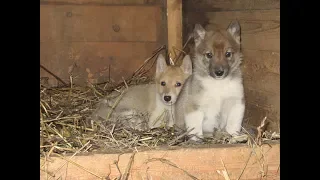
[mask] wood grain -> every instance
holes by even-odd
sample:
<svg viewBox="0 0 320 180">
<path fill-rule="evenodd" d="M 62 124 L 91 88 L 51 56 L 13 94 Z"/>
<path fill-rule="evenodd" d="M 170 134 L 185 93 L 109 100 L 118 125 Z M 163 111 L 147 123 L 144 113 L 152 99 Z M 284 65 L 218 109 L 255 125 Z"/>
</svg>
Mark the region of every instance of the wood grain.
<svg viewBox="0 0 320 180">
<path fill-rule="evenodd" d="M 280 111 L 280 53 L 269 51 L 243 50 L 244 58 L 242 67 L 243 73 L 243 79 L 245 91 L 246 105 L 246 110 L 245 119 L 249 120 L 251 125 L 256 126 L 260 125 L 262 119 L 267 115 L 267 120 L 271 122 L 270 127 L 269 125 L 268 130 L 279 131 Z"/>
<path fill-rule="evenodd" d="M 209 0 L 184 0 L 184 9 L 189 12 L 196 11 L 200 12 L 207 11 L 221 11 L 240 10 L 242 11 L 247 10 L 263 10 L 276 9 L 280 9 L 280 0 L 213 0 L 215 1 Z"/>
<path fill-rule="evenodd" d="M 93 83 L 99 83 L 109 80 L 109 64 L 111 69 L 111 77 L 116 83 L 122 81 L 122 77 L 126 78 L 131 76 L 134 71 L 151 55 L 153 51 L 161 45 L 155 43 L 129 42 L 90 42 L 86 43 L 82 42 L 67 42 L 62 43 L 56 42 L 47 42 L 43 43 L 40 43 L 40 63 L 62 79 L 69 83 L 69 70 L 76 63 L 76 67 L 73 69 L 74 83 L 81 85 L 86 85 L 86 81 Z M 45 77 L 50 77 L 48 84 L 57 85 L 57 81 L 50 75 L 49 75 L 42 70 L 40 72 L 40 76 Z"/>
<path fill-rule="evenodd" d="M 241 26 L 241 40 L 243 49 L 254 50 L 268 50 L 278 52 L 280 52 L 280 10 L 261 10 L 257 11 L 233 11 L 213 12 L 209 12 L 203 13 L 205 18 L 199 20 L 193 17 L 199 17 L 198 12 L 193 12 L 186 14 L 185 26 L 190 32 L 195 23 L 201 22 L 205 19 L 207 20 L 201 24 L 207 24 L 206 29 L 210 30 L 213 29 L 226 29 L 231 21 L 238 20 Z"/>
<path fill-rule="evenodd" d="M 40 0 L 40 3 L 45 4 L 69 4 L 86 5 L 126 5 L 151 5 L 162 4 L 161 0 Z"/>
<path fill-rule="evenodd" d="M 168 47 L 170 51 L 173 51 L 172 47 L 173 48 L 174 47 L 178 49 L 182 49 L 182 0 L 167 0 L 167 14 L 168 34 Z M 171 57 L 174 58 L 174 56 Z"/>
<path fill-rule="evenodd" d="M 254 88 L 250 88 L 246 87 L 245 89 L 246 107 L 245 118 L 244 122 L 256 127 L 260 125 L 263 118 L 267 116 L 267 121 L 271 123 L 268 127 L 268 130 L 279 132 L 280 112 L 280 93 L 276 93 L 258 90 Z"/>
<path fill-rule="evenodd" d="M 274 73 L 280 75 L 280 53 L 271 51 L 250 50 L 248 50 L 244 49 L 243 51 L 242 51 L 244 55 L 244 59 L 242 65 L 245 71 L 251 74 L 255 73 L 256 72 L 261 72 L 261 71 Z"/>
<path fill-rule="evenodd" d="M 51 41 L 58 42 L 62 41 L 85 42 L 93 42 L 91 41 L 99 42 L 108 41 L 125 42 L 129 41 L 150 42 L 156 42 L 158 39 L 158 35 L 160 30 L 159 26 L 161 19 L 161 9 L 157 6 L 80 6 L 62 5 L 58 6 L 48 5 L 40 5 L 40 42 L 46 42 Z"/>
<path fill-rule="evenodd" d="M 225 179 L 217 173 L 217 170 L 224 170 L 223 162 L 231 179 L 237 179 L 245 165 L 246 167 L 240 179 L 255 180 L 260 179 L 261 173 L 261 169 L 259 163 L 264 163 L 264 168 L 268 167 L 268 170 L 264 169 L 267 174 L 267 179 L 280 179 L 280 172 L 279 168 L 280 162 L 280 144 L 272 144 L 270 148 L 267 144 L 262 146 L 261 151 L 255 148 L 255 153 L 250 155 L 253 149 L 244 145 L 225 146 L 221 145 L 211 148 L 187 148 L 175 150 L 154 150 L 139 152 L 135 154 L 134 161 L 130 171 L 129 179 L 151 179 L 155 180 L 162 179 L 172 179 L 179 180 L 192 179 L 181 170 L 181 168 L 199 179 L 208 180 L 212 179 L 221 180 Z M 109 177 L 113 179 L 119 175 L 118 171 L 113 163 L 117 158 L 118 154 L 96 154 L 85 156 L 75 156 L 72 160 L 87 169 L 101 177 L 105 177 L 110 172 L 109 167 L 109 163 L 111 166 L 111 172 Z M 93 180 L 98 178 L 79 168 L 69 163 L 66 171 L 66 166 L 61 169 L 56 175 L 68 180 L 79 179 Z M 47 167 L 49 172 L 53 172 L 62 165 L 64 161 L 56 157 L 50 157 L 51 162 L 47 162 Z M 129 161 L 131 154 L 127 153 L 120 156 L 119 161 L 119 167 L 122 173 L 123 173 Z M 145 163 L 152 158 L 162 158 L 170 161 L 180 168 L 178 169 L 158 161 Z M 40 173 L 40 179 L 45 179 L 45 174 L 42 170 Z M 40 164 L 45 163 L 41 160 Z M 262 152 L 264 156 L 262 160 Z M 249 158 L 248 164 L 246 163 Z"/>
<path fill-rule="evenodd" d="M 40 3 L 40 52 L 41 64 L 65 81 L 69 83 L 69 70 L 74 64 L 78 65 L 73 70 L 74 83 L 80 85 L 86 85 L 86 81 L 93 82 L 104 82 L 109 79 L 109 72 L 105 70 L 111 68 L 111 77 L 116 83 L 129 76 L 138 68 L 145 59 L 151 55 L 153 51 L 167 41 L 162 27 L 166 24 L 163 19 L 163 14 L 161 6 L 132 6 L 134 5 L 126 6 L 121 3 L 129 3 L 129 1 L 122 1 L 118 6 L 87 5 L 85 0 L 73 1 L 62 1 L 65 2 L 83 3 L 86 5 L 44 5 Z M 48 81 L 50 85 L 58 85 L 56 80 L 42 69 L 40 69 L 40 77 L 50 77 Z M 58 0 L 54 2 L 63 2 Z M 143 1 L 147 3 L 152 1 Z"/>
</svg>

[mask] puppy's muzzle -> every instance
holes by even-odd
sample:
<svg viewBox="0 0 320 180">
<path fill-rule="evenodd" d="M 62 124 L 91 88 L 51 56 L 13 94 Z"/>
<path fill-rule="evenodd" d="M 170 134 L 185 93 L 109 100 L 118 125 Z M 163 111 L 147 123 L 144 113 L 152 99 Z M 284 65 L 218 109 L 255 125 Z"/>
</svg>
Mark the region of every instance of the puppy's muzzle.
<svg viewBox="0 0 320 180">
<path fill-rule="evenodd" d="M 228 69 L 227 67 L 219 66 L 213 67 L 215 66 L 208 67 L 210 68 L 210 76 L 211 76 L 217 79 L 221 79 L 227 76 L 228 74 Z"/>
<path fill-rule="evenodd" d="M 215 72 L 214 72 L 217 77 L 220 77 L 224 75 L 224 70 L 223 69 L 221 70 L 220 68 L 219 70 L 215 70 Z"/>
<path fill-rule="evenodd" d="M 169 102 L 171 101 L 171 96 L 164 96 L 164 101 Z"/>
</svg>

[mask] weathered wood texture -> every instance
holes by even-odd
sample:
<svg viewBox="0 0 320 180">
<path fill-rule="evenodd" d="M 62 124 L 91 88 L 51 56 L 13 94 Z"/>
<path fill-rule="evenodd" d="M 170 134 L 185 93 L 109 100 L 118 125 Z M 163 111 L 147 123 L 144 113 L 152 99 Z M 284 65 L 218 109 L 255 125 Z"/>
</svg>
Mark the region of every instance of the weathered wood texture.
<svg viewBox="0 0 320 180">
<path fill-rule="evenodd" d="M 68 72 L 73 68 L 72 74 L 74 78 L 73 83 L 84 86 L 87 80 L 91 83 L 105 82 L 109 80 L 109 65 L 110 67 L 110 74 L 111 80 L 117 81 L 121 81 L 122 77 L 126 78 L 132 75 L 132 74 L 144 61 L 148 55 L 157 48 L 157 44 L 152 42 L 148 43 L 144 42 L 90 42 L 86 43 L 80 42 L 63 43 L 55 42 L 49 43 L 40 43 L 40 50 L 43 51 L 40 55 L 42 65 L 46 67 L 50 67 L 50 71 L 54 72 L 62 78 L 65 82 L 69 82 Z M 55 84 L 56 82 L 55 78 L 50 78 L 48 84 Z M 48 73 L 41 69 L 42 76 L 49 77 Z M 76 61 L 76 67 L 73 66 Z"/>
<path fill-rule="evenodd" d="M 272 146 L 265 145 L 261 148 L 251 148 L 246 146 L 240 145 L 225 147 L 221 146 L 214 148 L 193 148 L 173 150 L 159 150 L 140 152 L 136 153 L 133 161 L 128 179 L 149 179 L 158 180 L 156 179 L 179 180 L 192 179 L 183 172 L 183 170 L 199 179 L 206 180 L 224 180 L 225 178 L 218 174 L 217 170 L 222 171 L 225 167 L 231 180 L 238 179 L 242 171 L 244 171 L 240 179 L 253 180 L 261 179 L 262 171 L 266 175 L 266 179 L 275 180 L 280 179 L 280 144 L 272 144 Z M 110 173 L 109 179 L 114 179 L 120 175 L 116 167 L 113 163 L 118 158 L 118 154 L 96 154 L 84 156 L 75 156 L 70 160 L 83 167 L 81 168 L 76 166 L 70 162 L 55 174 L 55 179 L 60 178 L 68 180 L 78 180 L 83 179 L 90 180 L 94 180 L 99 178 L 81 169 L 83 168 L 101 177 L 106 177 Z M 48 160 L 46 165 L 44 165 L 44 160 L 40 160 L 41 169 L 53 174 L 59 168 L 64 164 L 65 160 L 57 157 L 52 157 Z M 131 154 L 124 154 L 120 156 L 118 165 L 121 173 L 124 173 L 129 161 Z M 176 165 L 179 169 L 158 161 L 145 163 L 152 158 L 162 158 L 168 160 Z M 40 179 L 46 179 L 46 173 L 40 170 Z M 111 168 L 109 170 L 109 164 Z"/>
<path fill-rule="evenodd" d="M 172 55 L 174 55 L 175 48 L 180 49 L 182 49 L 182 0 L 167 0 L 167 10 L 168 38 L 168 47 L 172 56 L 172 58 L 176 58 Z"/>
<path fill-rule="evenodd" d="M 56 0 L 51 4 L 44 4 L 40 0 L 40 63 L 56 75 L 67 82 L 69 82 L 69 74 L 71 67 L 75 67 L 72 72 L 76 84 L 83 85 L 87 82 L 105 82 L 109 77 L 109 65 L 111 72 L 111 79 L 118 82 L 132 74 L 155 49 L 166 43 L 166 36 L 163 30 L 166 23 L 163 19 L 162 6 L 156 5 L 151 5 L 147 6 L 141 5 L 95 5 L 62 5 L 65 3 L 85 3 L 90 1 L 67 0 L 65 1 Z M 49 78 L 49 85 L 57 85 L 57 80 L 41 69 L 40 76 Z M 55 2 L 62 2 L 56 6 Z M 131 1 L 136 2 L 142 4 L 140 1 Z"/>
<path fill-rule="evenodd" d="M 237 10 L 241 11 L 248 10 L 257 10 L 276 9 L 280 9 L 280 0 L 213 0 L 184 0 L 185 7 L 184 5 L 184 7 L 185 11 L 189 12 L 200 11 L 200 12 L 207 11 L 205 12 L 212 11 L 226 11 Z"/>
<path fill-rule="evenodd" d="M 97 5 L 155 5 L 159 4 L 160 5 L 163 3 L 162 0 L 40 0 L 40 2 L 50 4 L 52 3 L 57 4 L 71 4 L 86 5 L 90 4 Z"/>
<path fill-rule="evenodd" d="M 211 1 L 207 0 L 199 1 L 186 0 L 183 5 L 184 9 L 184 40 L 185 42 L 187 33 L 191 32 L 195 23 L 200 23 L 208 29 L 226 29 L 230 22 L 237 19 L 240 23 L 241 27 L 241 32 L 242 48 L 244 55 L 244 60 L 242 65 L 244 77 L 244 81 L 246 101 L 246 107 L 245 121 L 252 125 L 257 126 L 266 115 L 269 122 L 269 130 L 279 131 L 280 113 L 280 0 L 229 0 Z"/>
</svg>

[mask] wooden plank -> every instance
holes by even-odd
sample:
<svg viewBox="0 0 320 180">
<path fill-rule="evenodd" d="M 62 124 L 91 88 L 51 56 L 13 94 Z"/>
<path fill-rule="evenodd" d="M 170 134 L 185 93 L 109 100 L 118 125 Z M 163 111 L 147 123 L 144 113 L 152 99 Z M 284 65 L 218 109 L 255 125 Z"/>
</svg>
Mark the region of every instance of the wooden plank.
<svg viewBox="0 0 320 180">
<path fill-rule="evenodd" d="M 189 12 L 196 11 L 200 12 L 209 11 L 216 11 L 247 10 L 265 10 L 276 9 L 280 9 L 280 0 L 214 0 L 216 1 L 208 0 L 203 0 L 199 1 L 191 0 L 184 0 L 184 7 L 185 11 Z"/>
<path fill-rule="evenodd" d="M 267 92 L 269 91 L 258 90 L 253 87 L 246 87 L 245 90 L 246 102 L 250 104 L 254 105 L 266 111 L 271 112 L 275 115 L 280 115 L 280 92 Z"/>
<path fill-rule="evenodd" d="M 194 12 L 186 14 L 185 26 L 190 32 L 192 29 L 194 24 L 197 23 L 207 24 L 207 29 L 226 29 L 231 21 L 236 19 L 240 22 L 241 28 L 241 32 L 242 48 L 250 50 L 268 50 L 278 52 L 280 52 L 280 10 L 261 10 L 257 11 L 238 11 L 216 12 L 211 12 L 203 13 L 202 15 L 197 12 Z"/>
<path fill-rule="evenodd" d="M 40 0 L 40 3 L 47 4 L 71 4 L 86 5 L 90 4 L 101 5 L 149 5 L 162 4 L 161 0 Z"/>
<path fill-rule="evenodd" d="M 126 78 L 132 75 L 132 74 L 152 53 L 156 49 L 161 45 L 154 43 L 130 42 L 90 42 L 86 43 L 82 42 L 46 42 L 44 43 L 40 43 L 40 63 L 55 74 L 65 81 L 69 83 L 69 71 L 75 63 L 76 65 L 73 70 L 74 83 L 80 85 L 86 85 L 86 81 L 93 83 L 106 82 L 109 78 L 109 64 L 111 69 L 111 77 L 116 83 L 122 81 L 122 77 Z M 49 84 L 54 86 L 57 85 L 57 81 L 50 75 L 41 70 L 40 77 L 49 77 Z"/>
<path fill-rule="evenodd" d="M 265 71 L 277 74 L 281 75 L 280 74 L 280 53 L 271 51 L 248 50 L 244 49 L 243 51 L 244 59 L 242 63 L 243 70 L 246 72 L 247 71 L 252 74 L 256 73 L 257 72 Z"/>
<path fill-rule="evenodd" d="M 246 108 L 246 113 L 244 117 L 246 119 L 251 119 L 249 124 L 255 126 L 260 125 L 261 120 L 266 116 L 268 117 L 268 121 L 272 122 L 271 126 L 268 127 L 267 130 L 275 131 L 279 130 L 278 126 L 280 121 L 280 75 L 273 73 L 265 72 L 261 72 L 253 73 L 247 72 L 243 73 L 243 82 L 245 90 Z"/>
<path fill-rule="evenodd" d="M 276 53 L 271 51 L 266 51 L 244 50 L 244 60 L 242 66 L 246 100 L 246 110 L 245 119 L 250 120 L 249 124 L 255 126 L 260 125 L 261 120 L 266 116 L 271 123 L 267 130 L 275 131 L 279 131 L 280 113 L 280 53 Z"/>
<path fill-rule="evenodd" d="M 280 132 L 280 118 L 279 114 L 280 112 L 271 111 L 267 110 L 256 104 L 248 103 L 246 103 L 246 109 L 244 119 L 244 123 L 247 124 L 252 125 L 250 126 L 256 127 L 260 126 L 262 120 L 266 117 L 267 117 L 267 122 L 269 123 L 266 130 L 268 131 L 275 132 Z M 280 96 L 277 96 L 278 100 L 280 103 Z M 268 98 L 270 97 L 265 97 Z"/>
<path fill-rule="evenodd" d="M 275 93 L 280 93 L 280 53 L 276 53 L 271 51 L 260 51 L 248 50 L 244 50 L 244 59 L 241 67 L 243 72 L 244 79 L 244 83 L 246 87 L 254 88 L 258 90 Z"/>
<path fill-rule="evenodd" d="M 244 78 L 243 81 L 245 86 L 248 87 L 255 88 L 258 90 L 260 90 L 270 92 L 276 92 L 274 93 L 280 92 L 280 75 L 278 74 L 266 72 L 259 72 L 253 73 L 255 74 L 246 71 L 246 72 L 243 73 Z"/>
<path fill-rule="evenodd" d="M 43 41 L 51 41 L 61 39 L 61 31 L 56 31 L 62 29 L 62 21 L 64 17 L 62 17 L 66 14 L 60 13 L 60 15 L 57 13 L 55 13 L 55 10 L 53 6 L 44 6 L 40 5 L 40 42 Z"/>
<path fill-rule="evenodd" d="M 174 53 L 172 48 L 175 47 L 175 48 L 182 49 L 182 0 L 167 0 L 167 21 L 168 27 L 167 25 L 168 31 L 168 47 L 171 53 Z M 174 58 L 174 56 L 171 57 Z"/>
<path fill-rule="evenodd" d="M 156 150 L 139 152 L 135 154 L 128 179 L 151 179 L 155 180 L 162 179 L 172 179 L 179 180 L 192 179 L 181 170 L 182 169 L 199 179 L 207 180 L 211 179 L 224 180 L 222 176 L 217 173 L 217 170 L 221 171 L 224 170 L 224 164 L 231 179 L 237 179 L 240 175 L 241 171 L 244 169 L 241 179 L 254 180 L 261 179 L 261 168 L 259 163 L 263 163 L 265 168 L 263 169 L 267 175 L 266 179 L 280 179 L 280 144 L 271 144 L 271 148 L 267 145 L 263 145 L 261 149 L 254 149 L 256 153 L 252 153 L 253 149 L 244 145 L 236 145 L 232 146 L 218 145 L 213 148 L 192 148 L 173 150 Z M 84 156 L 76 156 L 72 158 L 72 161 L 101 177 L 106 177 L 110 171 L 109 179 L 113 179 L 120 175 L 114 163 L 118 158 L 118 154 L 95 154 Z M 68 166 L 64 166 L 59 172 L 55 174 L 55 178 L 60 177 L 67 180 L 80 179 L 92 180 L 99 179 L 69 162 Z M 51 157 L 47 163 L 47 170 L 52 173 L 62 165 L 65 161 L 56 157 Z M 123 173 L 128 164 L 131 154 L 124 154 L 120 156 L 118 165 L 121 172 Z M 178 169 L 166 164 L 157 161 L 145 163 L 152 158 L 160 158 L 168 160 L 181 169 Z M 47 178 L 44 172 L 40 170 L 40 179 Z M 41 159 L 40 164 L 45 163 Z M 261 157 L 263 153 L 264 158 Z M 109 164 L 111 167 L 109 171 Z"/>
<path fill-rule="evenodd" d="M 159 24 L 161 23 L 161 7 L 157 6 L 81 6 L 63 5 L 59 6 L 49 5 L 40 5 L 40 42 L 46 42 L 51 41 L 55 42 L 64 41 L 90 42 L 94 41 L 96 42 L 111 41 L 124 42 L 128 41 L 151 42 L 157 42 L 158 34 L 160 28 Z"/>
<path fill-rule="evenodd" d="M 257 90 L 253 88 L 249 88 L 247 87 L 245 88 L 246 110 L 244 118 L 244 122 L 253 126 L 258 127 L 261 123 L 262 119 L 267 116 L 267 121 L 270 122 L 270 123 L 267 128 L 268 131 L 273 131 L 280 132 L 279 126 L 280 124 L 280 93 L 275 93 Z"/>
</svg>

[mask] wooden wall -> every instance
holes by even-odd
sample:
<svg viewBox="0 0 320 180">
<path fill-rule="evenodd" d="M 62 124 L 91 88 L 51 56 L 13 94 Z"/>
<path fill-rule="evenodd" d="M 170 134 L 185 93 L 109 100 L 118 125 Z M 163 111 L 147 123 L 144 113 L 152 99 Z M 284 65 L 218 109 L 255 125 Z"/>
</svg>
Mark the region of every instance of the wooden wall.
<svg viewBox="0 0 320 180">
<path fill-rule="evenodd" d="M 242 66 L 244 74 L 244 81 L 246 101 L 246 108 L 245 121 L 252 125 L 257 126 L 266 115 L 270 123 L 268 128 L 269 130 L 280 131 L 280 43 L 280 0 L 185 0 L 183 6 L 184 41 L 186 41 L 186 34 L 192 31 L 195 23 L 199 23 L 209 29 L 216 28 L 226 28 L 231 21 L 235 19 L 239 20 L 242 30 L 242 49 L 245 57 Z"/>
<path fill-rule="evenodd" d="M 40 0 L 40 63 L 46 68 L 66 82 L 69 82 L 70 73 L 72 73 L 74 84 L 85 85 L 87 81 L 94 83 L 104 82 L 109 80 L 109 65 L 111 78 L 116 82 L 131 75 L 144 61 L 147 58 L 152 55 L 152 52 L 167 42 L 167 35 L 165 7 L 165 2 L 158 0 Z M 40 71 L 40 77 L 49 77 L 49 85 L 57 86 L 58 82 L 55 78 L 41 68 Z"/>
<path fill-rule="evenodd" d="M 155 49 L 167 43 L 166 1 L 162 0 L 40 0 L 40 63 L 55 74 L 68 83 L 71 72 L 75 84 L 85 85 L 87 81 L 93 83 L 109 81 L 109 66 L 111 79 L 115 81 L 121 81 L 122 77 L 129 77 Z M 185 42 L 187 33 L 191 32 L 195 23 L 199 23 L 209 28 L 226 28 L 231 20 L 238 19 L 242 28 L 242 47 L 245 58 L 242 66 L 244 74 L 244 82 L 247 108 L 245 116 L 245 121 L 252 125 L 257 126 L 265 115 L 270 123 L 269 129 L 279 131 L 280 111 L 280 0 L 183 0 L 183 33 Z M 42 69 L 40 69 L 40 77 L 49 77 L 49 85 L 58 85 L 58 81 Z"/>
</svg>

